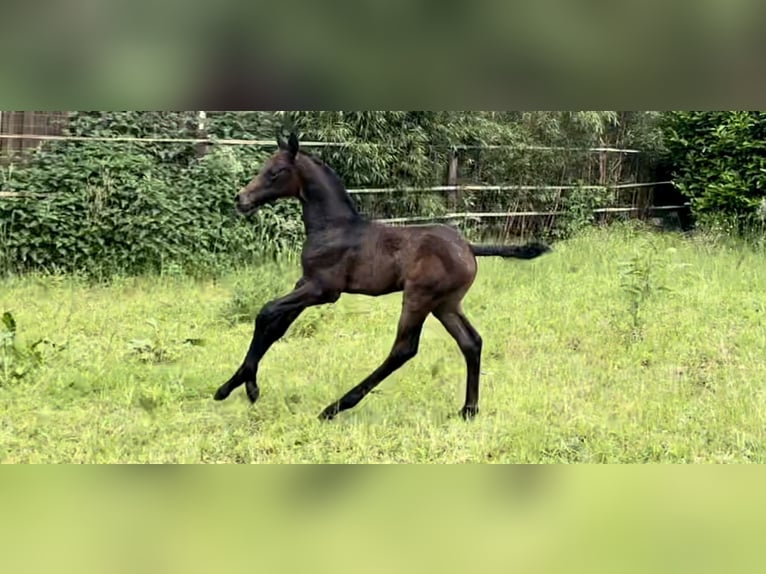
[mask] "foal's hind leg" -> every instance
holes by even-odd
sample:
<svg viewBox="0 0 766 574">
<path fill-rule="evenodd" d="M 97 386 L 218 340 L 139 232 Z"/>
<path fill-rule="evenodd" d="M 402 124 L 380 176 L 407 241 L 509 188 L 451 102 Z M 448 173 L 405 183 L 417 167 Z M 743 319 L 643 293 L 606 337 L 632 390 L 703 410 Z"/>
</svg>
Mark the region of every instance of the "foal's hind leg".
<svg viewBox="0 0 766 574">
<path fill-rule="evenodd" d="M 466 360 L 467 371 L 465 404 L 460 413 L 464 419 L 471 419 L 478 414 L 479 388 L 479 383 L 481 363 L 482 341 L 480 336 L 462 312 L 459 305 L 438 308 L 434 314 L 458 344 Z"/>
<path fill-rule="evenodd" d="M 340 296 L 336 293 L 328 293 L 315 284 L 305 279 L 301 279 L 293 292 L 264 306 L 257 316 L 254 334 L 244 362 L 230 380 L 220 387 L 213 398 L 218 401 L 224 400 L 238 387 L 245 383 L 248 397 L 252 403 L 256 402 L 260 393 L 256 378 L 259 363 L 271 346 L 285 334 L 290 326 L 307 307 L 335 301 Z"/>
<path fill-rule="evenodd" d="M 407 294 L 405 300 L 402 313 L 399 321 L 395 343 L 386 360 L 372 373 L 359 384 L 334 403 L 329 406 L 321 413 L 319 418 L 323 420 L 331 420 L 340 412 L 353 408 L 368 394 L 385 379 L 417 354 L 423 324 L 431 309 L 424 309 L 422 304 L 407 304 Z"/>
</svg>

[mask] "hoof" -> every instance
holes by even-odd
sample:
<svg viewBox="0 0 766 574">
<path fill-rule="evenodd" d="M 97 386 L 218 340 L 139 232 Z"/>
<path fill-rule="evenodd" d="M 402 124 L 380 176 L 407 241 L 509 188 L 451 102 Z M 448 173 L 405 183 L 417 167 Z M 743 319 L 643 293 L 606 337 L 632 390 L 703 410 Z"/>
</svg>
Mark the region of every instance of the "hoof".
<svg viewBox="0 0 766 574">
<path fill-rule="evenodd" d="M 331 405 L 324 410 L 319 416 L 319 420 L 324 421 L 330 421 L 334 419 L 337 415 L 339 411 L 336 405 Z"/>
<path fill-rule="evenodd" d="M 463 419 L 467 421 L 472 420 L 477 416 L 479 412 L 479 408 L 477 406 L 471 407 L 465 406 L 460 410 L 460 415 Z"/>
<path fill-rule="evenodd" d="M 260 392 L 259 387 L 256 385 L 246 385 L 246 393 L 249 400 L 251 404 L 255 403 L 259 400 Z"/>
<path fill-rule="evenodd" d="M 213 398 L 214 398 L 215 401 L 221 401 L 225 400 L 230 396 L 230 392 L 224 387 L 220 387 L 216 392 Z"/>
</svg>

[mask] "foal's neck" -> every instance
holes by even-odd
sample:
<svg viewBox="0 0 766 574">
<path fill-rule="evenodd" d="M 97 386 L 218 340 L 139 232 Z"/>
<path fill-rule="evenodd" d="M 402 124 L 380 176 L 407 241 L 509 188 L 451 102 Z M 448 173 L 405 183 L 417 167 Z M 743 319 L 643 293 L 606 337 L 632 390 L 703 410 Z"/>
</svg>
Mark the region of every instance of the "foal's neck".
<svg viewBox="0 0 766 574">
<path fill-rule="evenodd" d="M 303 190 L 301 201 L 303 210 L 303 220 L 306 233 L 310 235 L 330 229 L 352 225 L 362 222 L 363 218 L 356 209 L 348 193 L 341 183 L 337 176 L 311 158 L 301 155 L 298 160 L 301 168 L 301 175 Z"/>
</svg>

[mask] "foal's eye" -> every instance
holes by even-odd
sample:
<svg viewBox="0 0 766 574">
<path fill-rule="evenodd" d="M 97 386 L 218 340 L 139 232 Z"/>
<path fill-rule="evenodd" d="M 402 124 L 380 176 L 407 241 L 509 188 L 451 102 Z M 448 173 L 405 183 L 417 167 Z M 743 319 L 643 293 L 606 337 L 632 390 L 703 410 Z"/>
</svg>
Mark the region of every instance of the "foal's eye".
<svg viewBox="0 0 766 574">
<path fill-rule="evenodd" d="M 278 179 L 284 175 L 287 171 L 285 168 L 281 168 L 271 173 L 270 178 L 273 181 Z"/>
</svg>

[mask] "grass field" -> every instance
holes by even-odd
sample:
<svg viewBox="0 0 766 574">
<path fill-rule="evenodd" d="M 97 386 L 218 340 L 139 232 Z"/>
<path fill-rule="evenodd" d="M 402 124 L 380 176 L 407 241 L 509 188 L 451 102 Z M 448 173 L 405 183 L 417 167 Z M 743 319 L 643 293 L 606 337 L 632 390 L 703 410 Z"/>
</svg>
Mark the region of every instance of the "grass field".
<svg viewBox="0 0 766 574">
<path fill-rule="evenodd" d="M 252 332 L 252 313 L 266 300 L 287 291 L 300 275 L 296 263 L 243 270 L 214 282 L 172 276 L 115 280 L 111 285 L 94 287 L 70 277 L 14 277 L 0 283 L 0 312 L 11 311 L 17 323 L 17 345 L 21 350 L 42 337 L 62 347 L 39 346 L 41 365 L 6 351 L 0 374 L 0 459 L 4 462 L 653 462 L 766 462 L 766 330 L 766 267 L 760 252 L 726 243 L 619 228 L 591 232 L 555 246 L 555 253 L 531 262 L 482 259 L 477 281 L 464 307 L 485 340 L 480 415 L 472 424 L 455 417 L 464 397 L 465 367 L 460 351 L 434 318 L 427 320 L 419 355 L 358 406 L 331 423 L 317 421 L 318 413 L 378 366 L 391 347 L 401 296 L 374 298 L 345 296 L 334 306 L 308 310 L 267 356 L 260 369 L 261 400 L 251 407 L 240 389 L 224 404 L 210 398 L 241 362 Z"/>
</svg>

